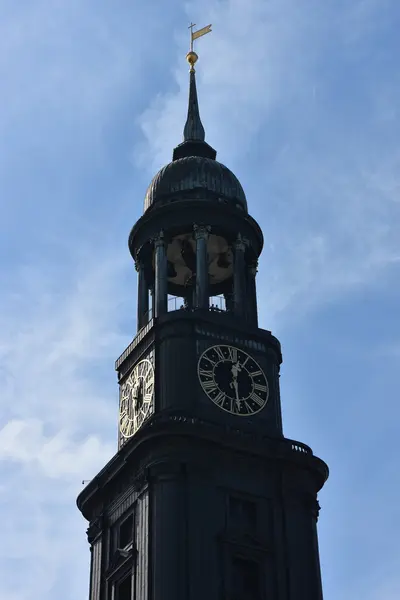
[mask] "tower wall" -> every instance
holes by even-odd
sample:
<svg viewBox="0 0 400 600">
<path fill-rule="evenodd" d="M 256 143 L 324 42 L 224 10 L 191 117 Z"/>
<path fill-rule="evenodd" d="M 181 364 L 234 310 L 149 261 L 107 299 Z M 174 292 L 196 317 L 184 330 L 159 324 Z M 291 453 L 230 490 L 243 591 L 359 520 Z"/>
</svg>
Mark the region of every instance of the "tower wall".
<svg viewBox="0 0 400 600">
<path fill-rule="evenodd" d="M 137 334 L 116 362 L 120 390 L 118 452 L 78 496 L 78 507 L 89 522 L 88 537 L 91 548 L 90 600 L 283 600 L 323 600 L 316 525 L 319 509 L 317 495 L 329 475 L 327 466 L 304 444 L 283 437 L 279 382 L 281 358 L 280 342 L 268 331 L 258 327 L 256 278 L 257 262 L 264 244 L 261 229 L 249 214 L 245 193 L 234 173 L 216 160 L 216 151 L 206 143 L 200 118 L 194 70 L 191 62 L 188 116 L 184 131 L 184 141 L 175 148 L 172 161 L 157 173 L 146 192 L 145 212 L 132 229 L 128 244 L 138 275 Z M 170 295 L 176 296 L 176 306 L 170 311 Z"/>
</svg>

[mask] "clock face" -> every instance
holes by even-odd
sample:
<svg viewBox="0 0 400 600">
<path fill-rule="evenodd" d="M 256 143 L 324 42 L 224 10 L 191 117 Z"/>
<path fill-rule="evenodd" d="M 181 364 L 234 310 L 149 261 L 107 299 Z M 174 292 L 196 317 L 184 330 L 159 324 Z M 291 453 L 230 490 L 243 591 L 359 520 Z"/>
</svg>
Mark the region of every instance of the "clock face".
<svg viewBox="0 0 400 600">
<path fill-rule="evenodd" d="M 139 428 L 148 415 L 153 404 L 154 388 L 154 369 L 151 361 L 146 359 L 139 362 L 132 371 L 125 382 L 121 385 L 120 392 L 120 402 L 119 425 L 121 435 L 125 438 L 130 438 Z"/>
<path fill-rule="evenodd" d="M 269 393 L 267 379 L 259 364 L 247 353 L 235 347 L 226 345 L 217 345 L 209 348 L 203 352 L 198 361 L 198 376 L 203 390 L 212 401 L 223 410 L 239 416 L 250 416 L 262 410 L 267 402 Z"/>
</svg>

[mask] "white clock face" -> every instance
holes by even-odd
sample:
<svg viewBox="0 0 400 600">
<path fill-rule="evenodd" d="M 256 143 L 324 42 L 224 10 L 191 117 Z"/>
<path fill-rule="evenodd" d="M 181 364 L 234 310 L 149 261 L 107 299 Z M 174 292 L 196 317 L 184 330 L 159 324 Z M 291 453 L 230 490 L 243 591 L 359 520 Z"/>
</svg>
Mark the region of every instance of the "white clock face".
<svg viewBox="0 0 400 600">
<path fill-rule="evenodd" d="M 132 371 L 125 382 L 121 385 L 120 392 L 120 402 L 119 425 L 121 435 L 125 438 L 130 438 L 139 428 L 145 419 L 151 412 L 153 406 L 154 388 L 154 369 L 151 361 L 146 359 L 139 362 Z"/>
<path fill-rule="evenodd" d="M 217 345 L 209 348 L 203 352 L 198 361 L 198 377 L 204 391 L 210 399 L 221 409 L 238 416 L 251 416 L 264 408 L 268 400 L 269 392 L 267 379 L 259 364 L 249 354 L 238 348 L 226 345 Z"/>
</svg>

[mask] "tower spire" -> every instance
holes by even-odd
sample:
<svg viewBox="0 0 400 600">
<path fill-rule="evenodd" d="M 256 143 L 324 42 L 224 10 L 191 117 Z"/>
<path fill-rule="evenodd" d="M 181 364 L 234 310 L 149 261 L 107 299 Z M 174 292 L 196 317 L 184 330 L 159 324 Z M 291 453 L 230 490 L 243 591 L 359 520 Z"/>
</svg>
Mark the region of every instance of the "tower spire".
<svg viewBox="0 0 400 600">
<path fill-rule="evenodd" d="M 216 158 L 216 151 L 205 142 L 205 131 L 201 121 L 199 107 L 194 66 L 198 59 L 198 55 L 193 49 L 193 44 L 194 40 L 210 32 L 211 32 L 211 24 L 199 30 L 193 32 L 193 27 L 196 25 L 192 23 L 189 27 L 191 31 L 190 49 L 186 56 L 186 58 L 190 66 L 189 95 L 187 117 L 183 134 L 183 142 L 174 149 L 173 156 L 173 160 L 190 156 L 199 156 L 214 159 Z"/>
<path fill-rule="evenodd" d="M 188 62 L 191 61 L 189 91 L 188 113 L 183 135 L 185 141 L 195 140 L 204 142 L 205 138 L 205 131 L 201 121 L 199 110 L 194 66 L 193 66 L 197 59 L 196 53 L 190 52 L 187 56 Z"/>
</svg>

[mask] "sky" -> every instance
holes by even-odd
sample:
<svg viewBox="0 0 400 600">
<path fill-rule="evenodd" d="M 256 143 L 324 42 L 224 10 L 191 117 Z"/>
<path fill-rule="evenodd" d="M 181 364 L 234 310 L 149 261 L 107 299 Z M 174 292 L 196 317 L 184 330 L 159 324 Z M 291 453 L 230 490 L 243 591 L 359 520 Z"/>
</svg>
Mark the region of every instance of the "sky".
<svg viewBox="0 0 400 600">
<path fill-rule="evenodd" d="M 188 89 L 188 25 L 193 20 L 199 27 L 213 23 L 213 32 L 198 42 L 197 86 L 206 139 L 218 152 L 218 159 L 236 173 L 246 192 L 250 212 L 263 228 L 265 243 L 257 277 L 260 325 L 280 338 L 283 350 L 281 389 L 285 436 L 307 443 L 330 466 L 330 476 L 320 495 L 319 544 L 325 600 L 393 600 L 400 597 L 399 406 L 400 319 L 400 145 L 399 2 L 393 0 L 204 0 L 196 6 L 179 0 L 138 2 L 125 0 L 0 0 L 0 534 L 0 600 L 83 600 L 88 599 L 89 557 L 85 522 L 74 503 L 84 481 L 92 478 L 116 451 L 118 391 L 114 363 L 136 332 L 136 273 L 126 245 L 129 230 L 142 213 L 145 190 L 155 172 L 171 160 L 173 147 L 182 140 Z"/>
</svg>

